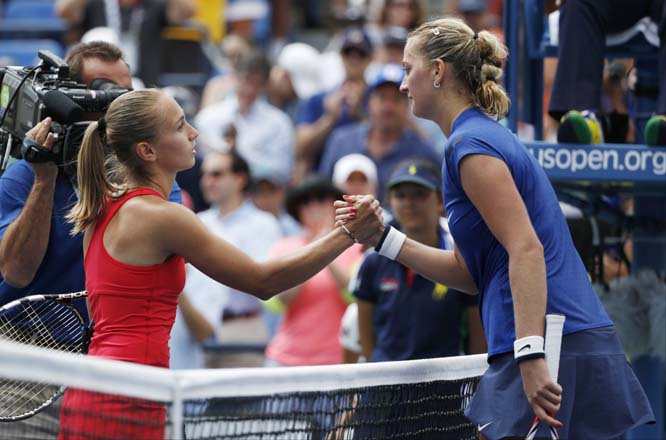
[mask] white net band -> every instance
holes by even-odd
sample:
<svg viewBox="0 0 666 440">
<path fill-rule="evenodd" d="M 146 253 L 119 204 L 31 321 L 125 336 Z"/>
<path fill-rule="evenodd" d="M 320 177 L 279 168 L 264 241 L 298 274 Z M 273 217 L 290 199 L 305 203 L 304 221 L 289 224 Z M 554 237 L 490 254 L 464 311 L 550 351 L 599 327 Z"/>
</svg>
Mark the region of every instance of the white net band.
<svg viewBox="0 0 666 440">
<path fill-rule="evenodd" d="M 119 439 L 149 431 L 154 438 L 164 432 L 167 438 L 210 439 L 349 438 L 362 439 L 399 438 L 476 439 L 476 432 L 462 413 L 487 365 L 485 355 L 401 362 L 311 367 L 174 371 L 148 366 L 53 351 L 0 341 L 0 382 L 19 380 L 68 386 L 62 403 L 62 410 L 49 409 L 56 421 L 54 426 L 36 428 L 41 438 L 56 438 L 59 430 L 62 439 L 95 438 Z"/>
</svg>

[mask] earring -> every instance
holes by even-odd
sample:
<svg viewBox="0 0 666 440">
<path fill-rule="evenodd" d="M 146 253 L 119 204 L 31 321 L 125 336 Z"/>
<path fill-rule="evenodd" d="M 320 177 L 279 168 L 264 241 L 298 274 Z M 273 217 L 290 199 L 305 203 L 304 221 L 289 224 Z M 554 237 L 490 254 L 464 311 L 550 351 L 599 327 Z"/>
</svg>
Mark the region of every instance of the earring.
<svg viewBox="0 0 666 440">
<path fill-rule="evenodd" d="M 436 81 L 433 83 L 433 87 L 436 88 L 440 88 L 440 83 Z"/>
</svg>

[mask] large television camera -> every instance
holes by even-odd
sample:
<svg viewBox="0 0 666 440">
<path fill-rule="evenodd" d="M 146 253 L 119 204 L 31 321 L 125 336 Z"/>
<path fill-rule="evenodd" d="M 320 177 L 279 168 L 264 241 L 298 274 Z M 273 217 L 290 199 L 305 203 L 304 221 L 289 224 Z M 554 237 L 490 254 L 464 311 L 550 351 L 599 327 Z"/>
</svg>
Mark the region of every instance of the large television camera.
<svg viewBox="0 0 666 440">
<path fill-rule="evenodd" d="M 36 162 L 52 161 L 62 167 L 74 164 L 87 126 L 103 114 L 114 99 L 128 91 L 107 80 L 95 80 L 90 89 L 70 77 L 69 66 L 60 58 L 48 51 L 39 51 L 40 65 L 33 67 L 10 66 L 0 69 L 0 174 L 4 171 L 11 157 Z M 51 129 L 55 136 L 55 141 L 50 152 L 43 148 L 24 146 L 23 142 L 27 132 L 43 119 L 50 116 L 53 121 Z"/>
</svg>

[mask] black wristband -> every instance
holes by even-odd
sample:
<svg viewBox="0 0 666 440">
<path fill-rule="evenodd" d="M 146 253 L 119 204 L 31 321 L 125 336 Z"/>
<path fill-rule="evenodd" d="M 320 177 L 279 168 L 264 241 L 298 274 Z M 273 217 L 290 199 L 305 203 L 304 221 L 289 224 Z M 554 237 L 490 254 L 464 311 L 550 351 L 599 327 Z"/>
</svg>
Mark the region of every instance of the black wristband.
<svg viewBox="0 0 666 440">
<path fill-rule="evenodd" d="M 378 252 L 381 248 L 385 240 L 388 235 L 391 228 L 391 226 L 390 225 L 386 225 L 382 235 L 378 243 L 375 247 L 375 251 Z"/>
<path fill-rule="evenodd" d="M 519 364 L 523 361 L 533 359 L 541 359 L 545 358 L 545 353 L 543 352 L 535 352 L 537 353 L 532 353 L 519 357 L 515 359 L 518 364 Z"/>
</svg>

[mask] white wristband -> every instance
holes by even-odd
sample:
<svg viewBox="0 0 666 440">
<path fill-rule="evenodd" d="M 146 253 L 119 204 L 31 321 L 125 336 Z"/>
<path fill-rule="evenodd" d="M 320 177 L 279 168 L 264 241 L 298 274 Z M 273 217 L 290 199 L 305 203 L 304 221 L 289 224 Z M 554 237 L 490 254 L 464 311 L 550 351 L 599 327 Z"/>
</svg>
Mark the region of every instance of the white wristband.
<svg viewBox="0 0 666 440">
<path fill-rule="evenodd" d="M 527 336 L 514 341 L 514 358 L 519 362 L 523 360 L 539 358 L 545 358 L 544 345 L 544 338 L 541 336 Z"/>
<path fill-rule="evenodd" d="M 379 254 L 388 258 L 392 260 L 395 260 L 399 253 L 406 239 L 406 235 L 398 230 L 392 227 L 388 226 L 390 229 L 379 249 L 375 249 Z"/>
</svg>

